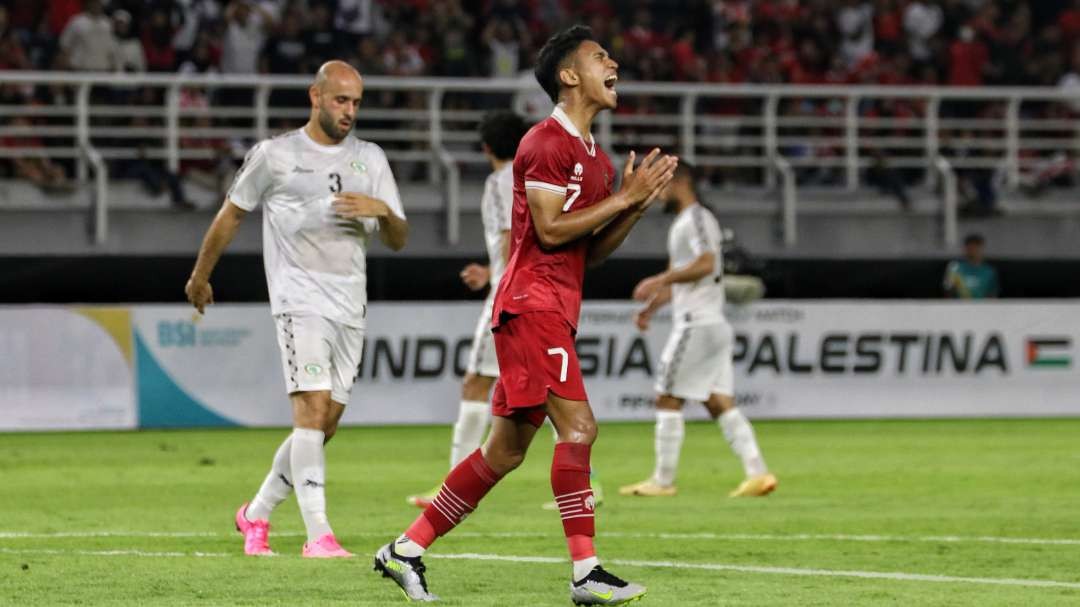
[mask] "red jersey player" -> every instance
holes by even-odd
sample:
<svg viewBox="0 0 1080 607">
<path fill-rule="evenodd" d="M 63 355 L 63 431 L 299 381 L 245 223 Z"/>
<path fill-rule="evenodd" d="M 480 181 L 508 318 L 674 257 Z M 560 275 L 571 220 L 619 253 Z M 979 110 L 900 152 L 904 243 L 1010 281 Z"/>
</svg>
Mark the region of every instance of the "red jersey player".
<svg viewBox="0 0 1080 607">
<path fill-rule="evenodd" d="M 590 29 L 577 25 L 552 37 L 540 51 L 535 72 L 539 83 L 557 105 L 551 117 L 534 126 L 522 140 L 514 160 L 514 200 L 511 236 L 511 256 L 496 294 L 492 322 L 500 375 L 492 401 L 492 430 L 485 444 L 451 471 L 433 502 L 396 541 L 382 547 L 375 555 L 375 569 L 394 580 L 411 600 L 436 600 L 427 587 L 421 555 L 438 538 L 458 525 L 501 478 L 520 464 L 540 424 L 549 416 L 559 434 L 551 469 L 551 483 L 573 561 L 571 598 L 575 604 L 621 604 L 644 596 L 646 588 L 620 579 L 601 568 L 593 546 L 595 504 L 589 481 L 590 450 L 597 433 L 574 347 L 585 265 L 599 263 L 612 253 L 672 177 L 678 159 L 653 150 L 635 170 L 632 152 L 624 169 L 621 189 L 613 195 L 614 171 L 609 159 L 597 145 L 588 128 L 599 111 L 616 107 L 617 64 L 593 38 Z"/>
</svg>

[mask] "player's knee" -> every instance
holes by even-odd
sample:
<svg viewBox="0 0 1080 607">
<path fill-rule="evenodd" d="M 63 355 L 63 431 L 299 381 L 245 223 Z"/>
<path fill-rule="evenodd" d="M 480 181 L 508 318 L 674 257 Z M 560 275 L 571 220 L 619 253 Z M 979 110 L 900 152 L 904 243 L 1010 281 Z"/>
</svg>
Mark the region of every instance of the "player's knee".
<svg viewBox="0 0 1080 607">
<path fill-rule="evenodd" d="M 485 459 L 494 472 L 501 477 L 512 471 L 521 465 L 525 458 L 525 451 L 518 449 L 502 449 L 487 452 Z"/>
<path fill-rule="evenodd" d="M 559 441 L 566 442 L 591 445 L 596 441 L 598 434 L 598 427 L 594 419 L 588 419 L 586 420 L 576 420 L 570 424 L 564 430 L 559 432 Z"/>
</svg>

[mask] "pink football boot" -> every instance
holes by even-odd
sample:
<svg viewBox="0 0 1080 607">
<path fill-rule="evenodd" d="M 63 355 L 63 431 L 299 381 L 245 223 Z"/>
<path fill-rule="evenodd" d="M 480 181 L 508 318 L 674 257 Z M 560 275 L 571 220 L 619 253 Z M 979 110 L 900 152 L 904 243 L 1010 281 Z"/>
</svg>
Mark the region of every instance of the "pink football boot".
<svg viewBox="0 0 1080 607">
<path fill-rule="evenodd" d="M 322 536 L 313 542 L 304 543 L 302 555 L 305 558 L 350 558 L 355 556 L 342 548 L 332 533 L 329 533 Z"/>
<path fill-rule="evenodd" d="M 260 519 L 252 521 L 247 520 L 245 514 L 248 502 L 244 502 L 237 511 L 235 517 L 235 527 L 244 537 L 244 551 L 247 556 L 275 556 L 268 543 L 269 521 Z"/>
</svg>

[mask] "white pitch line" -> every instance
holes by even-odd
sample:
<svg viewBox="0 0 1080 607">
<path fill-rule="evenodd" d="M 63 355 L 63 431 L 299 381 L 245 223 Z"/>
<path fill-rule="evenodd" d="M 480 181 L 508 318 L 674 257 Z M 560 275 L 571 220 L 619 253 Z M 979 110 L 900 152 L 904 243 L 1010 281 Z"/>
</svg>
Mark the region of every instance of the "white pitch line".
<svg viewBox="0 0 1080 607">
<path fill-rule="evenodd" d="M 89 556 L 126 556 L 149 557 L 230 557 L 235 555 L 229 553 L 219 553 L 199 552 L 147 551 L 128 549 L 104 550 L 69 550 L 47 549 L 18 549 L 0 548 L 0 553 L 16 555 L 66 555 Z"/>
<path fill-rule="evenodd" d="M 914 573 L 836 570 L 707 563 L 612 559 L 605 559 L 606 562 L 616 565 L 651 568 L 690 569 L 765 574 L 819 577 L 843 577 L 941 583 L 957 583 L 1030 587 L 1080 589 L 1080 583 L 1033 579 L 962 577 Z M 432 554 L 428 557 L 435 559 L 449 559 L 563 564 L 568 561 L 563 558 L 465 553 L 461 554 Z"/>
<path fill-rule="evenodd" d="M 1033 538 L 990 536 L 906 536 L 843 534 L 753 534 L 739 533 L 729 534 L 705 532 L 691 533 L 661 532 L 650 533 L 634 532 L 606 532 L 601 535 L 608 538 L 638 539 L 742 541 L 827 541 L 889 543 L 992 543 L 1022 545 L 1080 545 L 1080 539 L 1062 538 Z M 119 531 L 26 532 L 16 531 L 0 531 L 0 539 L 40 539 L 130 537 L 164 538 L 233 537 L 235 532 L 211 532 Z M 458 531 L 453 537 L 486 539 L 505 538 L 561 538 L 561 535 L 539 532 L 480 532 Z M 343 536 L 364 537 L 396 536 L 398 532 L 358 532 L 342 534 Z M 301 532 L 273 532 L 273 537 L 298 537 L 306 535 Z"/>
<path fill-rule="evenodd" d="M 689 569 L 764 574 L 818 577 L 842 577 L 940 583 L 953 583 L 1018 586 L 1023 587 L 1080 589 L 1080 583 L 1033 579 L 962 577 L 915 573 L 817 569 L 688 562 L 609 559 L 610 564 L 648 568 Z M 0 548 L 1 554 L 24 555 L 126 556 L 160 558 L 193 557 L 199 558 L 212 557 L 217 558 L 239 556 L 233 553 L 185 552 L 155 552 L 129 549 L 97 550 L 20 549 Z M 541 564 L 566 564 L 566 558 L 470 553 L 450 554 L 430 554 L 430 558 L 452 560 L 496 561 Z"/>
</svg>

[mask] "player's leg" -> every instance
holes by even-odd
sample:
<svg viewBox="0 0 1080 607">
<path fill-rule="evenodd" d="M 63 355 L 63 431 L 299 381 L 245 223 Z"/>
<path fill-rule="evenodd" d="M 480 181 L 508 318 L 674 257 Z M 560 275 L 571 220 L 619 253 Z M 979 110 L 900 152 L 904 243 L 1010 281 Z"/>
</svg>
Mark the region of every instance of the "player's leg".
<svg viewBox="0 0 1080 607">
<path fill-rule="evenodd" d="M 671 496 L 676 494 L 675 480 L 680 456 L 685 434 L 685 427 L 682 409 L 684 404 L 684 399 L 668 394 L 659 394 L 656 399 L 656 422 L 654 428 L 654 453 L 655 461 L 653 474 L 646 480 L 619 488 L 621 495 L 631 495 L 652 497 Z"/>
<path fill-rule="evenodd" d="M 744 468 L 745 480 L 729 495 L 734 497 L 767 495 L 777 487 L 776 477 L 768 471 L 756 439 L 754 431 L 748 419 L 735 405 L 733 383 L 733 367 L 732 356 L 733 332 L 729 324 L 725 323 L 721 325 L 720 340 L 718 350 L 719 364 L 715 369 L 708 399 L 703 402 L 713 419 L 717 420 L 725 438 L 732 450 L 740 460 Z"/>
<path fill-rule="evenodd" d="M 453 429 L 453 439 L 450 458 L 451 469 L 481 445 L 490 417 L 490 407 L 489 396 L 497 376 L 469 372 L 464 378 L 462 388 L 462 398 L 459 409 L 459 414 Z"/>
<path fill-rule="evenodd" d="M 590 483 L 591 448 L 597 437 L 597 425 L 590 406 L 586 400 L 572 400 L 561 397 L 551 392 L 545 408 L 558 433 L 559 438 L 554 451 L 551 472 L 551 485 L 560 514 L 573 566 L 572 581 L 570 585 L 571 600 L 578 604 L 621 604 L 643 596 L 647 590 L 642 586 L 627 582 L 608 572 L 601 566 L 593 541 L 595 534 L 595 500 Z"/>
<path fill-rule="evenodd" d="M 290 461 L 297 500 L 307 534 L 307 540 L 303 548 L 303 556 L 310 558 L 328 558 L 353 556 L 341 548 L 334 535 L 326 514 L 325 479 L 325 446 L 328 429 L 336 429 L 336 422 L 344 408 L 343 404 L 332 401 L 330 389 L 295 393 L 291 395 L 294 417 L 294 427 Z"/>
<path fill-rule="evenodd" d="M 397 540 L 380 548 L 375 557 L 375 570 L 394 580 L 410 600 L 435 600 L 428 590 L 421 557 L 437 538 L 448 533 L 468 516 L 495 484 L 522 462 L 540 423 L 542 412 L 537 408 L 538 415 L 527 413 L 506 417 L 501 416 L 493 417 L 491 432 L 482 448 L 476 450 L 455 467 L 446 478 L 437 495 L 423 512 Z M 500 398 L 500 387 L 496 385 L 496 399 Z"/>
<path fill-rule="evenodd" d="M 719 339 L 716 326 L 676 326 L 672 331 L 662 351 L 654 388 L 657 394 L 656 405 L 656 421 L 654 433 L 655 466 L 653 475 L 647 480 L 622 487 L 619 493 L 623 495 L 652 496 L 672 496 L 677 492 L 674 483 L 685 432 L 682 408 L 686 399 L 705 400 L 708 395 L 709 382 L 712 376 L 709 367 L 715 365 L 715 352 Z"/>
</svg>

